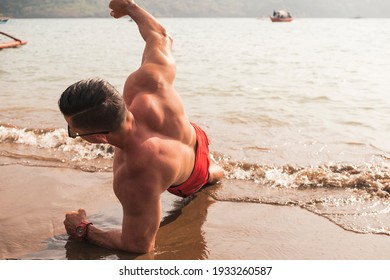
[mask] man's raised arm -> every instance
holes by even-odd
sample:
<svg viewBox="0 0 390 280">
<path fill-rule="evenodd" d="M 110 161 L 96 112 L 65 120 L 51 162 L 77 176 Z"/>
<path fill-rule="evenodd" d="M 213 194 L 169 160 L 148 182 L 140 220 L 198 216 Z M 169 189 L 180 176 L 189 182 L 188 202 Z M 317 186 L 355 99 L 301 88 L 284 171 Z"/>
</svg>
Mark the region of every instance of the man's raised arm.
<svg viewBox="0 0 390 280">
<path fill-rule="evenodd" d="M 149 13 L 135 3 L 134 0 L 111 0 L 109 6 L 111 10 L 111 16 L 118 18 L 128 15 L 133 19 L 138 26 L 140 33 L 146 44 L 145 50 L 144 51 L 142 63 L 169 64 L 173 64 L 173 60 L 171 56 L 172 40 L 168 35 L 164 27 Z"/>
</svg>

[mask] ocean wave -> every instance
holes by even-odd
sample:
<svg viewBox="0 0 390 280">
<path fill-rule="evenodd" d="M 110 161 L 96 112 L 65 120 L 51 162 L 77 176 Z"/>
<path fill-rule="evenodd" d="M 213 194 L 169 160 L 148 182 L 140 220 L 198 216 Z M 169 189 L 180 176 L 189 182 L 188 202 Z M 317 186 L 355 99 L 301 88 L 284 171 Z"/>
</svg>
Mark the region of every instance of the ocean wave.
<svg viewBox="0 0 390 280">
<path fill-rule="evenodd" d="M 296 189 L 313 189 L 317 188 L 332 189 L 342 189 L 361 190 L 373 196 L 388 198 L 390 194 L 390 171 L 384 155 L 382 163 L 374 163 L 357 166 L 350 163 L 329 163 L 318 166 L 268 165 L 255 164 L 248 162 L 235 160 L 217 152 L 213 152 L 212 157 L 215 162 L 222 166 L 225 171 L 225 179 L 251 181 L 259 184 L 273 188 Z M 92 144 L 79 138 L 73 139 L 68 137 L 67 132 L 63 129 L 44 129 L 22 128 L 1 124 L 0 129 L 0 143 L 3 147 L 0 156 L 21 160 L 32 164 L 38 162 L 51 162 L 55 164 L 62 163 L 62 165 L 71 167 L 89 171 L 111 170 L 112 161 L 114 150 L 113 146 L 104 144 Z M 18 145 L 17 149 L 13 149 L 12 145 Z"/>
<path fill-rule="evenodd" d="M 390 173 L 389 166 L 385 164 L 369 164 L 358 166 L 347 163 L 331 163 L 313 167 L 303 167 L 288 165 L 278 166 L 262 165 L 236 161 L 222 155 L 214 154 L 214 160 L 224 167 L 227 181 L 224 181 L 222 187 L 210 194 L 215 200 L 242 203 L 259 203 L 286 206 L 298 206 L 325 218 L 347 230 L 359 233 L 369 233 L 390 235 L 390 220 L 388 219 L 390 211 Z"/>
<path fill-rule="evenodd" d="M 220 155 L 215 155 L 216 161 L 223 166 L 225 173 L 225 177 L 228 179 L 251 181 L 268 187 L 290 189 L 314 189 L 318 188 L 329 189 L 337 189 L 344 190 L 348 189 L 357 191 L 362 190 L 371 195 L 386 198 L 390 198 L 390 170 L 388 165 L 375 163 L 358 166 L 348 163 L 332 163 L 315 166 L 306 167 L 289 165 L 276 166 L 268 165 L 262 165 L 244 162 L 235 161 Z"/>
<path fill-rule="evenodd" d="M 43 129 L 23 128 L 2 124 L 0 127 L 0 145 L 4 148 L 0 150 L 0 156 L 14 159 L 17 163 L 27 165 L 41 165 L 57 167 L 61 162 L 60 167 L 69 167 L 93 172 L 111 170 L 111 162 L 113 157 L 114 149 L 111 145 L 99 144 L 92 144 L 85 141 L 80 138 L 73 139 L 69 138 L 65 129 Z"/>
</svg>

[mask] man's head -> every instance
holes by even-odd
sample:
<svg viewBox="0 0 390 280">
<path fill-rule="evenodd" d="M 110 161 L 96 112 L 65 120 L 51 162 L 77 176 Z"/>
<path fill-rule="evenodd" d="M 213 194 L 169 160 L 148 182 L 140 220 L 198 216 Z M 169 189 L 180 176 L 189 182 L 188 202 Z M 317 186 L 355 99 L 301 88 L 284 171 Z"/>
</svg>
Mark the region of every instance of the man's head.
<svg viewBox="0 0 390 280">
<path fill-rule="evenodd" d="M 68 87 L 62 94 L 58 102 L 60 110 L 67 120 L 72 129 L 77 129 L 89 133 L 99 132 L 102 131 L 113 132 L 121 126 L 127 114 L 127 109 L 122 97 L 113 86 L 103 79 L 94 78 L 92 79 L 82 80 Z"/>
</svg>

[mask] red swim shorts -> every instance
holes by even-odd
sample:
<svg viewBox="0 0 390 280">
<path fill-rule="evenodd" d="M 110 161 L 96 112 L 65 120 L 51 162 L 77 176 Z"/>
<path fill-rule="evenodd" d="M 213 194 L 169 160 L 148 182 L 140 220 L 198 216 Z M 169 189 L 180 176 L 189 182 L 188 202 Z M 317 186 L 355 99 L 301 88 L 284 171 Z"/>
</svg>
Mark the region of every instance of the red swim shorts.
<svg viewBox="0 0 390 280">
<path fill-rule="evenodd" d="M 196 134 L 197 142 L 197 146 L 195 158 L 195 162 L 193 170 L 189 178 L 185 182 L 180 185 L 176 186 L 171 186 L 168 190 L 169 192 L 178 196 L 185 197 L 189 196 L 199 190 L 207 183 L 209 175 L 209 168 L 210 164 L 209 153 L 209 142 L 208 138 L 206 134 L 200 127 L 193 123 L 191 123 L 195 130 Z"/>
</svg>

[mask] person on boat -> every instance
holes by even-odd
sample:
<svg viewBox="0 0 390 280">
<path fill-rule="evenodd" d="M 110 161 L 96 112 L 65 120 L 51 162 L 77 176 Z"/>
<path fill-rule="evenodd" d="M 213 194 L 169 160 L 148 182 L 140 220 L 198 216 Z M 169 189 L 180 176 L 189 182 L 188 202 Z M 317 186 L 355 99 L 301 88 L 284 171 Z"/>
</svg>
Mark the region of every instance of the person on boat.
<svg viewBox="0 0 390 280">
<path fill-rule="evenodd" d="M 68 234 L 72 236 L 106 248 L 126 251 L 134 253 L 146 253 L 154 250 L 156 235 L 159 229 L 162 212 L 160 197 L 165 190 L 181 197 L 191 196 L 205 185 L 218 183 L 223 177 L 223 169 L 210 161 L 207 135 L 199 126 L 189 121 L 180 97 L 173 86 L 176 72 L 175 62 L 172 56 L 172 39 L 154 17 L 132 0 L 112 0 L 109 4 L 111 16 L 117 19 L 129 15 L 138 26 L 140 34 L 145 42 L 145 46 L 140 67 L 128 76 L 124 86 L 123 96 L 118 93 L 116 89 L 105 80 L 95 78 L 80 81 L 68 87 L 62 94 L 59 100 L 59 107 L 68 125 L 69 137 L 80 137 L 92 143 L 107 143 L 115 146 L 113 165 L 113 190 L 122 205 L 123 213 L 122 228 L 105 231 L 88 221 L 85 209 L 68 212 L 65 217 L 64 225 Z"/>
</svg>

